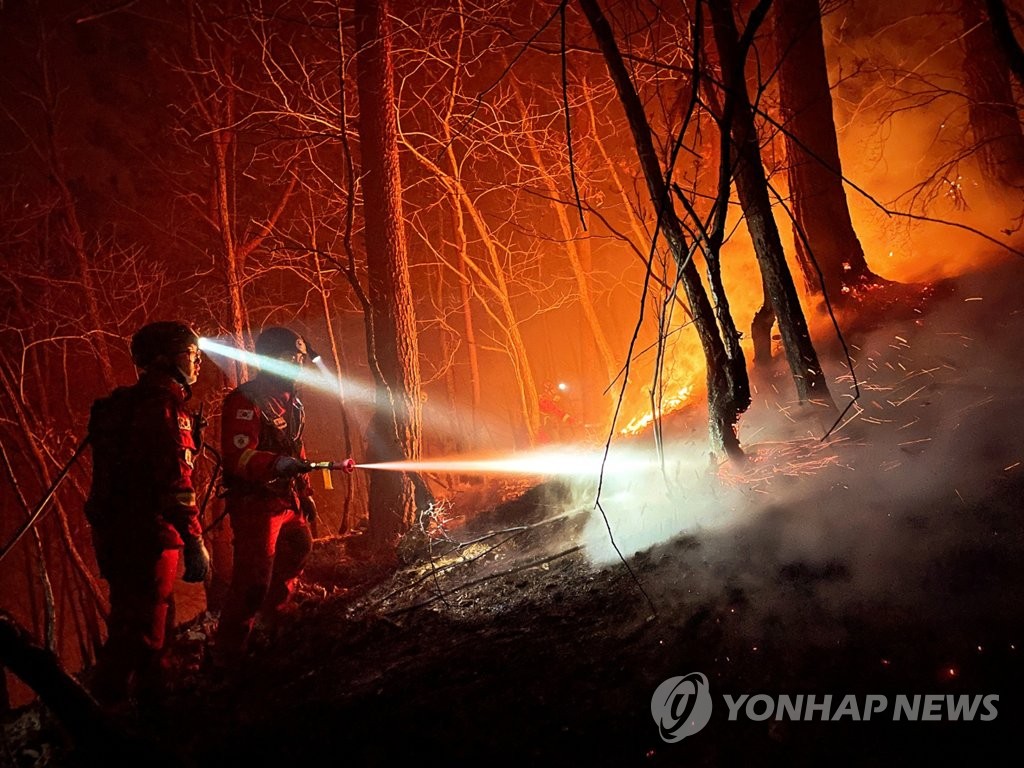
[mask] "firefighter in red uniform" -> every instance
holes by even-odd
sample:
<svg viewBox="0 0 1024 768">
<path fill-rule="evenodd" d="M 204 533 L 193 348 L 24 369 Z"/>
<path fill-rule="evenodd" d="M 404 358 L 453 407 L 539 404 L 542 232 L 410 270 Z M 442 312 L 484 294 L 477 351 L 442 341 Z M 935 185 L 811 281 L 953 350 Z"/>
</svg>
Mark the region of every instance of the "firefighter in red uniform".
<svg viewBox="0 0 1024 768">
<path fill-rule="evenodd" d="M 209 573 L 209 556 L 204 546 L 192 478 L 196 450 L 193 416 L 185 407 L 199 373 L 201 358 L 196 333 L 182 322 L 159 322 L 146 325 L 131 338 L 132 359 L 142 372 L 136 385 L 121 388 L 93 404 L 89 427 L 93 458 L 93 478 L 85 510 L 91 525 L 100 571 L 109 584 L 111 609 L 108 624 L 108 639 L 99 654 L 92 692 L 105 705 L 125 702 L 133 691 L 141 702 L 159 695 L 163 686 L 165 636 L 174 623 L 173 587 L 181 551 L 184 547 L 186 582 L 202 582 Z"/>
<path fill-rule="evenodd" d="M 220 619 L 217 640 L 218 655 L 223 663 L 235 662 L 244 651 L 257 612 L 271 619 L 285 608 L 313 544 L 309 526 L 316 518 L 302 438 L 304 422 L 303 407 L 295 392 L 295 370 L 306 361 L 308 353 L 303 337 L 285 328 L 271 326 L 262 332 L 255 345 L 257 355 L 291 365 L 279 367 L 268 361 L 257 376 L 229 394 L 223 409 L 222 440 L 227 506 L 234 535 L 234 565 L 231 586 Z"/>
<path fill-rule="evenodd" d="M 541 423 L 537 438 L 538 442 L 542 444 L 565 442 L 571 439 L 577 422 L 563 407 L 561 392 L 565 385 L 561 384 L 556 388 L 551 382 L 545 382 L 538 403 L 541 416 Z"/>
</svg>

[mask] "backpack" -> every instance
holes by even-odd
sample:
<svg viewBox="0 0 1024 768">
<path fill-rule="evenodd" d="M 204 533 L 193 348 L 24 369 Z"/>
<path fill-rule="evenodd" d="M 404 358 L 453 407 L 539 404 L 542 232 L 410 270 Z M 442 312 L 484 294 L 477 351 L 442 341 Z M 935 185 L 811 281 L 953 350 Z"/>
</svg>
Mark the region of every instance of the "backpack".
<svg viewBox="0 0 1024 768">
<path fill-rule="evenodd" d="M 109 522 L 123 499 L 126 482 L 131 476 L 130 433 L 137 403 L 137 387 L 119 387 L 106 397 L 98 399 L 91 405 L 88 434 L 92 450 L 93 465 L 92 482 L 85 508 L 86 518 L 92 526 L 97 527 Z"/>
</svg>

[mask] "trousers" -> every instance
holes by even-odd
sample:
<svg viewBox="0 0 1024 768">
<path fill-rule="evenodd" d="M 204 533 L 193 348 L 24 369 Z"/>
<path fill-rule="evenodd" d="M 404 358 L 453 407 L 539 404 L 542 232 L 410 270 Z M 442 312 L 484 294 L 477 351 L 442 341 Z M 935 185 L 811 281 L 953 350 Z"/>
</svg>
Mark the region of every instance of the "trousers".
<svg viewBox="0 0 1024 768">
<path fill-rule="evenodd" d="M 312 547 L 312 539 L 309 527 L 303 516 L 293 509 L 275 513 L 249 505 L 230 511 L 233 534 L 234 563 L 231 584 L 219 622 L 216 646 L 223 658 L 228 659 L 241 655 L 245 650 L 257 612 L 273 619 L 287 605 Z"/>
</svg>

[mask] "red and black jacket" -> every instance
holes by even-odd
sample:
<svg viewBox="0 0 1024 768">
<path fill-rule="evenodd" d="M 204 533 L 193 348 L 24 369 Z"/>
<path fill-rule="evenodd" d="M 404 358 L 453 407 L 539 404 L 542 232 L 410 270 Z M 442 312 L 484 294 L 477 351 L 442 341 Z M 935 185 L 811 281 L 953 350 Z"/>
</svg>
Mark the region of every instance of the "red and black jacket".
<svg viewBox="0 0 1024 768">
<path fill-rule="evenodd" d="M 278 478 L 273 468 L 275 462 L 282 455 L 306 459 L 302 437 L 304 426 L 304 412 L 301 402 L 292 390 L 273 377 L 259 376 L 229 393 L 224 405 L 221 434 L 225 485 L 228 489 L 229 509 L 234 501 L 257 502 L 272 513 L 298 508 L 299 498 L 313 496 L 308 479 L 304 476 L 287 479 Z"/>
<path fill-rule="evenodd" d="M 89 428 L 93 457 L 93 479 L 86 505 L 87 516 L 99 536 L 158 537 L 163 547 L 182 546 L 184 538 L 202 535 L 192 476 L 197 447 L 194 442 L 193 415 L 184 407 L 191 392 L 168 372 L 147 371 L 134 386 L 119 388 L 108 397 L 94 402 Z"/>
</svg>

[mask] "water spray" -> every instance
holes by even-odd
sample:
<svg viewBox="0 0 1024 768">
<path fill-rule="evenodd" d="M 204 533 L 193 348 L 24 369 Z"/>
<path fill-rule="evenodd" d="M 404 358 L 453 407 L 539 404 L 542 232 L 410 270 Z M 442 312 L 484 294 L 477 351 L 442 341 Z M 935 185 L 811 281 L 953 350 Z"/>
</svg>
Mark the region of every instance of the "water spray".
<svg viewBox="0 0 1024 768">
<path fill-rule="evenodd" d="M 460 474 L 550 476 L 585 478 L 595 478 L 601 475 L 627 475 L 659 466 L 657 460 L 637 457 L 615 457 L 603 462 L 604 452 L 594 451 L 588 452 L 568 449 L 564 451 L 541 451 L 504 457 L 495 457 L 476 459 L 453 457 L 429 460 L 404 461 L 357 464 L 356 468 L 386 471 L 413 472 L 444 472 Z"/>
</svg>

